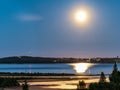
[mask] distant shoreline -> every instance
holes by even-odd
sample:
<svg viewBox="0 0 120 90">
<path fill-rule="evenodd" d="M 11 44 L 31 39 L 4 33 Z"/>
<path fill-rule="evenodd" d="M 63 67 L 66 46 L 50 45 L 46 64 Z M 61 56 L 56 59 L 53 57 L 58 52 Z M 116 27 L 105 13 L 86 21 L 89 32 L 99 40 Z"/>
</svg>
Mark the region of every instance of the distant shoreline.
<svg viewBox="0 0 120 90">
<path fill-rule="evenodd" d="M 71 58 L 73 57 L 69 58 L 60 58 L 50 57 L 52 58 L 48 57 L 38 57 L 24 56 L 15 56 L 11 57 L 8 57 L 0 58 L 0 64 L 52 64 L 57 63 L 55 64 L 62 63 L 116 63 L 114 62 L 120 63 L 120 58 L 116 57 L 110 58 L 103 58 L 99 57 L 95 58 Z"/>
</svg>

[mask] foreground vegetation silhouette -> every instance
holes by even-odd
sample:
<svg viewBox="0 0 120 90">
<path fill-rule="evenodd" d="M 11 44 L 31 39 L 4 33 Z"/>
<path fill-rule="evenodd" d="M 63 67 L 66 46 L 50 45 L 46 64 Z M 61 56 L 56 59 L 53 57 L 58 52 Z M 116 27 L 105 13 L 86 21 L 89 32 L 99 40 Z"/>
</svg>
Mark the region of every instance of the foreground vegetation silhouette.
<svg viewBox="0 0 120 90">
<path fill-rule="evenodd" d="M 18 81 L 14 78 L 0 78 L 0 86 L 1 90 L 4 90 L 4 88 L 9 87 L 19 86 L 19 85 Z"/>
<path fill-rule="evenodd" d="M 78 85 L 77 86 L 77 90 L 116 90 L 120 90 L 120 71 L 118 71 L 117 64 L 115 63 L 113 67 L 113 70 L 109 77 L 109 82 L 106 82 L 106 78 L 104 73 L 102 71 L 101 74 L 100 79 L 98 83 L 90 83 L 89 87 L 87 88 L 89 89 L 86 89 L 85 85 L 86 87 L 86 85 L 84 81 L 80 81 Z"/>
</svg>

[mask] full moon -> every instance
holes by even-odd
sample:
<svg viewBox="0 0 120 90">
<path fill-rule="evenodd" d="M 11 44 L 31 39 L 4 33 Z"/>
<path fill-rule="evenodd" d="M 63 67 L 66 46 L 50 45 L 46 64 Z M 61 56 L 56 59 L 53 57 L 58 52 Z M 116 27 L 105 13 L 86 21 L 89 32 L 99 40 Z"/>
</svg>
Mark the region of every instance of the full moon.
<svg viewBox="0 0 120 90">
<path fill-rule="evenodd" d="M 74 15 L 76 21 L 82 23 L 86 22 L 88 18 L 88 14 L 87 11 L 83 10 L 79 10 L 75 13 L 75 17 Z"/>
<path fill-rule="evenodd" d="M 72 9 L 71 10 L 69 16 L 70 14 L 70 21 L 75 27 L 80 28 L 82 29 L 79 31 L 86 31 L 90 26 L 91 28 L 91 25 L 93 21 L 94 18 L 93 17 L 94 13 L 92 9 L 93 8 L 91 8 L 87 6 L 81 6 L 83 5 L 76 7 L 75 7 Z"/>
</svg>

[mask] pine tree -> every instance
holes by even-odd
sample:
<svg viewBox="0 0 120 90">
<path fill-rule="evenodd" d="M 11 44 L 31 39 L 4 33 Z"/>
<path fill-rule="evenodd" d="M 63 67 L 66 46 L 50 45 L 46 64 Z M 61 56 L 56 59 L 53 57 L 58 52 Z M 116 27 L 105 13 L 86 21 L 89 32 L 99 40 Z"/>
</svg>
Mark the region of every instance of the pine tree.
<svg viewBox="0 0 120 90">
<path fill-rule="evenodd" d="M 109 78 L 110 82 L 116 83 L 119 84 L 120 82 L 120 72 L 118 70 L 116 62 L 115 63 L 113 67 L 113 71 L 110 75 Z"/>
<path fill-rule="evenodd" d="M 118 71 L 117 64 L 116 61 L 113 67 L 113 72 L 111 73 L 117 73 Z"/>
</svg>

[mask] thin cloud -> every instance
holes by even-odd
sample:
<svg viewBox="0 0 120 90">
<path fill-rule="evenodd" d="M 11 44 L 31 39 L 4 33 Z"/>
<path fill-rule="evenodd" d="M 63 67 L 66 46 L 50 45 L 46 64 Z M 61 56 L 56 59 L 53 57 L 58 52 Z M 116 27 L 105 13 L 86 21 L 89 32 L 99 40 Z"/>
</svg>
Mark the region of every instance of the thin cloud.
<svg viewBox="0 0 120 90">
<path fill-rule="evenodd" d="M 41 21 L 43 19 L 40 15 L 32 14 L 20 14 L 17 16 L 17 20 L 18 19 L 21 21 Z"/>
</svg>

